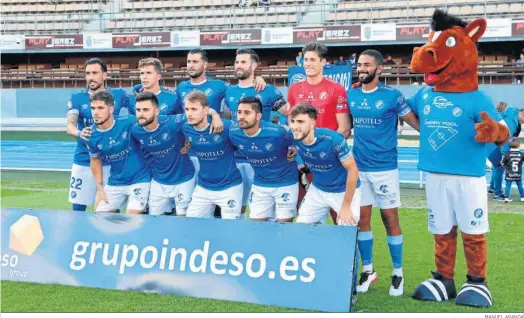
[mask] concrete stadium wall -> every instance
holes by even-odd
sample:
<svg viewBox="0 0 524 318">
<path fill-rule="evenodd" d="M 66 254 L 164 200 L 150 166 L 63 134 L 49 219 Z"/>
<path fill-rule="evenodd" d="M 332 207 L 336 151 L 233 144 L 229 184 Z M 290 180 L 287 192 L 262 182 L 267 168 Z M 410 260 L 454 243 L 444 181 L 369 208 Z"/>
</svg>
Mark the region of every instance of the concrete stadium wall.
<svg viewBox="0 0 524 318">
<path fill-rule="evenodd" d="M 70 94 L 79 90 L 77 89 L 43 89 L 36 88 L 32 89 L 2 89 L 1 96 L 1 110 L 3 123 L 10 121 L 8 119 L 41 118 L 65 118 L 67 110 L 67 101 Z M 524 85 L 481 85 L 481 89 L 487 93 L 495 103 L 499 101 L 506 101 L 510 107 L 524 108 L 524 96 L 523 98 Z M 413 96 L 421 86 L 410 86 L 402 85 L 396 87 L 402 91 L 406 96 Z M 287 97 L 287 87 L 280 87 L 283 94 Z"/>
</svg>

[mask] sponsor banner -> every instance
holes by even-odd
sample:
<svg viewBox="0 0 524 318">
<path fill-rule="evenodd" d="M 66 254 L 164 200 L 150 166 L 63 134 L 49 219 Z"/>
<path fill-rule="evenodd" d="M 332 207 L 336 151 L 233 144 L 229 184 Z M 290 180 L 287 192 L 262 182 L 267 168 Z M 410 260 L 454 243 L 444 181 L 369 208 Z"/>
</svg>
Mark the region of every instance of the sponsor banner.
<svg viewBox="0 0 524 318">
<path fill-rule="evenodd" d="M 242 45 L 246 44 L 253 45 L 261 44 L 261 29 L 243 29 L 239 30 L 232 30 L 212 32 L 200 32 L 200 44 L 203 46 L 226 45 Z"/>
<path fill-rule="evenodd" d="M 125 48 L 148 47 L 167 47 L 171 46 L 171 36 L 170 32 L 144 32 L 140 33 L 112 34 L 112 40 L 113 48 Z"/>
<path fill-rule="evenodd" d="M 286 27 L 288 28 L 263 28 L 262 33 L 261 44 L 293 44 L 293 28 Z"/>
<path fill-rule="evenodd" d="M 318 27 L 316 28 L 301 28 L 293 29 L 293 43 L 298 44 L 306 44 L 310 42 L 324 41 L 324 27 Z"/>
<path fill-rule="evenodd" d="M 160 293 L 271 305 L 321 311 L 346 312 L 351 311 L 350 304 L 356 248 L 357 227 L 322 225 L 288 224 L 163 216 L 135 215 L 7 208 L 1 208 L 1 252 L 2 258 L 1 279 L 5 280 Z"/>
<path fill-rule="evenodd" d="M 516 37 L 520 37 L 524 36 L 524 20 L 520 20 L 518 21 L 513 21 L 512 24 L 512 29 L 511 36 Z"/>
<path fill-rule="evenodd" d="M 25 46 L 24 35 L 0 35 L 0 49 L 3 50 L 23 50 Z"/>
<path fill-rule="evenodd" d="M 362 24 L 361 27 L 361 32 L 362 36 L 361 37 L 362 41 L 392 41 L 396 40 L 396 24 Z"/>
<path fill-rule="evenodd" d="M 351 91 L 352 81 L 352 74 L 353 70 L 351 66 L 330 66 L 324 66 L 323 72 L 324 76 L 333 80 L 341 84 L 347 91 Z M 306 78 L 305 71 L 303 67 L 296 66 L 292 66 L 288 68 L 288 78 L 289 86 Z"/>
<path fill-rule="evenodd" d="M 87 34 L 83 34 L 83 38 L 84 46 L 85 49 L 101 49 L 112 48 L 112 34 L 110 33 L 89 33 Z"/>
<path fill-rule="evenodd" d="M 485 33 L 484 32 L 483 38 L 490 37 L 510 37 L 511 35 L 511 19 L 487 19 L 487 27 Z"/>
<path fill-rule="evenodd" d="M 29 36 L 25 36 L 25 49 L 74 49 L 83 48 L 83 35 L 79 34 L 61 34 L 59 35 L 49 35 Z"/>
<path fill-rule="evenodd" d="M 325 27 L 324 34 L 324 42 L 336 42 L 357 41 L 361 41 L 361 29 L 359 25 L 349 25 L 347 26 L 331 26 Z"/>
<path fill-rule="evenodd" d="M 419 40 L 426 41 L 429 36 L 430 28 L 428 24 L 422 24 L 418 25 L 396 25 L 396 41 Z"/>
<path fill-rule="evenodd" d="M 199 29 L 194 31 L 175 31 L 171 32 L 171 47 L 196 47 L 200 46 L 200 33 Z"/>
</svg>

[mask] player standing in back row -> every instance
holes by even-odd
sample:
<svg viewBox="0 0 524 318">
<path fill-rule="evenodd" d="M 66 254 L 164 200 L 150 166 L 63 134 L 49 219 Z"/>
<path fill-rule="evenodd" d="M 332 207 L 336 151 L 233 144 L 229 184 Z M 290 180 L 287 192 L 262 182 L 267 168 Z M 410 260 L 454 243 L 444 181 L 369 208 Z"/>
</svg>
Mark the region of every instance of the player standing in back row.
<svg viewBox="0 0 524 318">
<path fill-rule="evenodd" d="M 373 50 L 365 50 L 359 57 L 357 66 L 358 80 L 363 86 L 349 92 L 348 99 L 354 127 L 354 141 L 353 152 L 359 171 L 359 176 L 362 183 L 362 193 L 358 239 L 358 244 L 362 258 L 363 268 L 357 291 L 363 293 L 367 292 L 370 284 L 376 282 L 377 274 L 372 267 L 372 256 L 373 236 L 370 223 L 372 206 L 380 207 L 382 219 L 387 231 L 387 240 L 393 264 L 392 281 L 389 294 L 393 296 L 399 296 L 403 294 L 403 282 L 402 261 L 403 239 L 402 232 L 399 224 L 398 211 L 400 200 L 397 142 L 397 118 L 400 117 L 418 131 L 420 126 L 418 120 L 406 102 L 404 96 L 397 90 L 379 82 L 379 76 L 383 69 L 383 58 L 380 52 Z"/>
<path fill-rule="evenodd" d="M 67 134 L 77 138 L 77 145 L 75 150 L 71 176 L 69 195 L 69 201 L 73 206 L 73 210 L 78 211 L 85 211 L 88 205 L 93 205 L 96 193 L 96 185 L 90 167 L 90 160 L 86 142 L 90 137 L 92 132 L 91 127 L 93 123 L 90 96 L 99 91 L 108 91 L 113 95 L 114 105 L 114 115 L 118 116 L 121 108 L 127 108 L 129 104 L 128 96 L 123 89 L 105 87 L 104 83 L 107 76 L 107 66 L 105 62 L 98 58 L 93 58 L 85 61 L 85 77 L 87 84 L 87 89 L 77 93 L 73 93 L 70 97 L 68 103 L 67 123 L 66 130 Z M 109 165 L 103 161 L 104 177 L 106 183 L 109 176 Z"/>
</svg>

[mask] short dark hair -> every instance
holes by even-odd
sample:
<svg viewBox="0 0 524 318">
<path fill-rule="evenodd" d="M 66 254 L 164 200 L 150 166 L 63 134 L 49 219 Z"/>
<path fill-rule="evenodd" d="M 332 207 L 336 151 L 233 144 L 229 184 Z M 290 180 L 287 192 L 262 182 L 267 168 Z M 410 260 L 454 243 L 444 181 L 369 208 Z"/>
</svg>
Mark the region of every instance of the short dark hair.
<svg viewBox="0 0 524 318">
<path fill-rule="evenodd" d="M 196 90 L 193 91 L 186 95 L 185 100 L 186 100 L 193 103 L 195 102 L 199 102 L 203 107 L 209 107 L 209 100 L 207 96 L 203 92 Z"/>
<path fill-rule="evenodd" d="M 300 114 L 306 114 L 311 118 L 316 120 L 318 117 L 318 112 L 316 108 L 312 105 L 307 103 L 298 103 L 292 110 L 290 115 L 292 119 L 293 118 Z"/>
<path fill-rule="evenodd" d="M 114 106 L 114 100 L 113 95 L 109 92 L 105 90 L 101 90 L 103 91 L 99 91 L 90 96 L 90 100 L 91 102 L 96 101 L 103 101 L 104 103 L 105 104 L 109 106 Z"/>
<path fill-rule="evenodd" d="M 250 104 L 253 110 L 257 113 L 262 113 L 262 105 L 260 99 L 256 97 L 248 96 L 250 97 L 243 97 L 239 100 L 238 105 L 243 104 Z"/>
<path fill-rule="evenodd" d="M 361 52 L 360 56 L 365 55 L 373 57 L 376 62 L 377 66 L 379 65 L 383 65 L 384 64 L 384 60 L 383 56 L 379 51 L 371 49 L 367 49 L 362 52 Z"/>
<path fill-rule="evenodd" d="M 208 62 L 208 58 L 207 51 L 203 49 L 199 48 L 196 48 L 191 50 L 188 52 L 188 56 L 190 54 L 200 54 L 201 58 L 204 62 Z"/>
<path fill-rule="evenodd" d="M 138 103 L 138 102 L 147 101 L 151 101 L 154 106 L 158 107 L 159 101 L 158 103 L 158 98 L 155 93 L 143 91 L 145 92 L 143 92 L 139 93 L 136 97 L 135 101 Z"/>
<path fill-rule="evenodd" d="M 259 63 L 260 60 L 259 57 L 255 51 L 251 49 L 245 48 L 241 48 L 236 51 L 236 55 L 246 54 L 250 55 L 250 56 L 252 63 Z"/>
<path fill-rule="evenodd" d="M 512 137 L 510 140 L 510 144 L 511 148 L 519 148 L 520 146 L 520 139 L 519 141 L 518 137 Z"/>
<path fill-rule="evenodd" d="M 88 66 L 89 65 L 98 64 L 101 66 L 102 72 L 106 73 L 107 71 L 107 66 L 106 62 L 99 58 L 91 58 L 87 60 L 84 65 L 84 68 Z"/>
<path fill-rule="evenodd" d="M 302 50 L 304 56 L 306 52 L 316 52 L 321 59 L 323 59 L 327 58 L 328 49 L 327 48 L 324 44 L 317 42 L 312 42 L 305 45 Z"/>
</svg>

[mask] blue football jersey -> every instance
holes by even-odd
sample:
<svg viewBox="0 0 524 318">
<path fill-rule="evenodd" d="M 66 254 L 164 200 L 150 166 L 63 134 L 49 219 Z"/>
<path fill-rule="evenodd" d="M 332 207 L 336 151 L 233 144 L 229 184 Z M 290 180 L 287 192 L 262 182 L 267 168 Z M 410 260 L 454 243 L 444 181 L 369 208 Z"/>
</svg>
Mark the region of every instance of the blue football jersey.
<svg viewBox="0 0 524 318">
<path fill-rule="evenodd" d="M 364 91 L 360 88 L 351 90 L 348 94 L 348 100 L 350 112 L 353 119 L 354 135 L 354 145 L 352 151 L 359 170 L 365 172 L 370 172 L 394 170 L 398 168 L 397 135 L 397 127 L 398 117 L 407 115 L 411 110 L 401 92 L 396 89 L 390 87 L 379 83 L 375 91 L 369 92 Z"/>
<path fill-rule="evenodd" d="M 408 99 L 408 103 L 420 119 L 420 144 L 418 169 L 429 172 L 435 173 L 481 177 L 485 175 L 485 167 L 487 152 L 487 144 L 475 141 L 476 131 L 474 125 L 482 121 L 480 114 L 483 110 L 497 122 L 502 119 L 489 97 L 480 91 L 461 93 L 436 92 L 432 87 L 425 87 L 418 91 L 416 95 Z"/>
<path fill-rule="evenodd" d="M 253 184 L 263 187 L 279 187 L 292 185 L 298 182 L 298 169 L 296 161 L 289 162 L 287 158 L 288 148 L 294 145 L 292 133 L 281 126 L 267 122 L 261 120 L 261 126 L 259 132 L 253 136 L 247 136 L 241 128 L 235 124 L 230 127 L 230 137 L 233 144 L 241 155 L 246 158 L 251 165 L 255 174 Z"/>
<path fill-rule="evenodd" d="M 186 121 L 185 115 L 179 115 L 169 116 L 161 115 L 158 119 L 159 125 L 153 131 L 149 131 L 136 123 L 131 132 L 131 136 L 139 145 L 140 149 L 152 171 L 153 179 L 161 184 L 168 185 L 175 185 L 183 183 L 193 178 L 195 171 L 193 164 L 187 154 L 181 154 L 180 151 L 185 143 L 185 137 L 182 131 L 182 126 Z"/>
<path fill-rule="evenodd" d="M 131 185 L 136 183 L 151 182 L 151 175 L 150 170 L 142 154 L 136 141 L 131 138 L 131 131 L 136 122 L 136 117 L 132 116 L 128 116 L 115 119 L 113 126 L 106 130 L 99 130 L 96 125 L 93 125 L 93 132 L 87 144 L 91 157 L 98 157 L 110 164 L 110 176 L 108 181 L 108 185 L 117 186 Z"/>
<path fill-rule="evenodd" d="M 184 108 L 184 99 L 186 95 L 195 90 L 205 93 L 209 100 L 210 108 L 214 109 L 217 113 L 221 113 L 221 108 L 222 102 L 224 98 L 226 90 L 229 86 L 229 83 L 221 80 L 206 78 L 206 80 L 198 84 L 193 84 L 190 80 L 182 82 L 177 86 L 176 93 L 178 97 L 179 101 L 179 108 L 183 110 Z"/>
<path fill-rule="evenodd" d="M 191 143 L 191 148 L 198 159 L 200 164 L 200 170 L 198 176 L 198 185 L 206 189 L 216 191 L 223 190 L 242 183 L 242 178 L 240 172 L 236 166 L 236 162 L 233 153 L 234 147 L 230 140 L 229 133 L 229 129 L 231 125 L 231 121 L 223 120 L 224 130 L 221 134 L 209 134 L 209 125 L 201 131 L 186 122 L 183 126 L 183 132 L 187 140 Z"/>
<path fill-rule="evenodd" d="M 156 95 L 158 99 L 158 106 L 160 110 L 160 115 L 169 115 L 182 114 L 184 109 L 179 108 L 178 95 L 164 88 L 161 89 Z M 136 95 L 132 95 L 130 98 L 130 102 L 129 113 L 136 116 Z"/>
<path fill-rule="evenodd" d="M 79 92 L 74 93 L 70 96 L 67 107 L 68 107 L 68 114 L 73 113 L 78 115 L 77 129 L 81 130 L 93 124 L 91 109 L 90 95 L 88 89 L 85 89 Z M 122 108 L 129 108 L 129 96 L 123 89 L 106 87 L 104 88 L 113 95 L 114 101 L 114 117 L 118 116 Z M 78 165 L 85 166 L 90 166 L 90 156 L 84 140 L 77 138 L 77 145 L 75 150 L 73 162 Z"/>
<path fill-rule="evenodd" d="M 231 85 L 226 91 L 224 102 L 225 104 L 230 110 L 232 114 L 232 119 L 235 123 L 237 120 L 238 101 L 244 97 L 256 97 L 262 102 L 262 119 L 266 121 L 271 121 L 271 114 L 272 110 L 280 107 L 286 103 L 286 102 L 279 89 L 271 85 L 267 85 L 263 91 L 257 93 L 253 85 L 245 87 L 242 87 L 238 85 Z"/>
<path fill-rule="evenodd" d="M 343 135 L 337 132 L 324 128 L 315 128 L 315 142 L 311 145 L 306 145 L 300 141 L 295 141 L 296 148 L 301 157 L 312 173 L 313 179 L 312 184 L 317 188 L 323 191 L 331 193 L 338 193 L 346 191 L 347 169 L 340 163 L 348 159 L 353 155 Z M 360 188 L 360 179 L 357 182 L 357 188 Z"/>
</svg>

